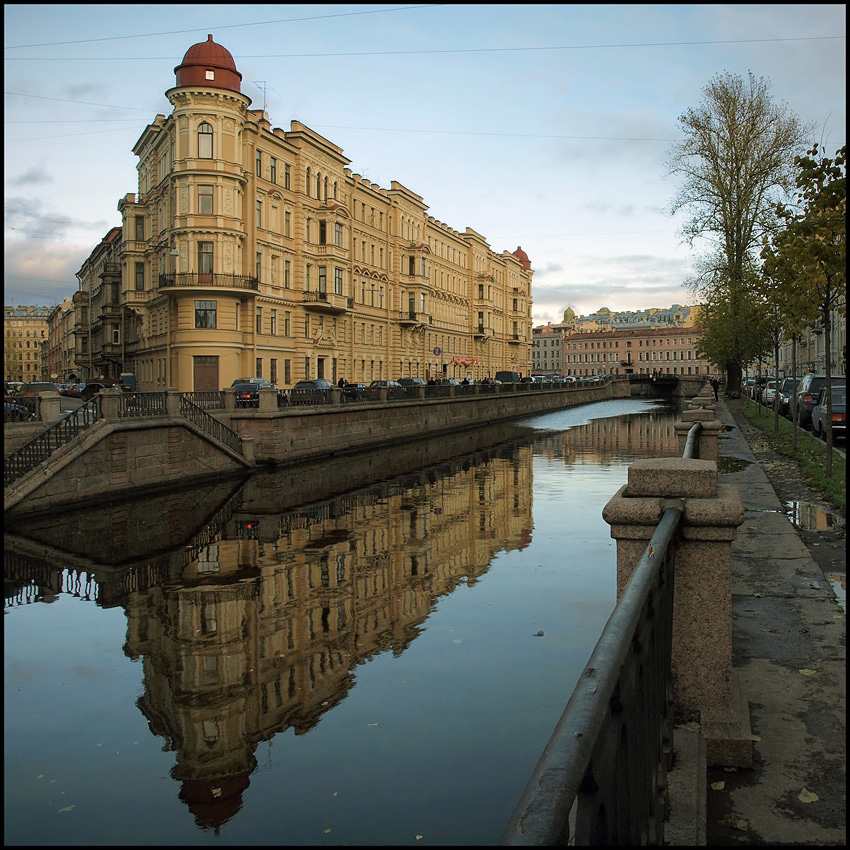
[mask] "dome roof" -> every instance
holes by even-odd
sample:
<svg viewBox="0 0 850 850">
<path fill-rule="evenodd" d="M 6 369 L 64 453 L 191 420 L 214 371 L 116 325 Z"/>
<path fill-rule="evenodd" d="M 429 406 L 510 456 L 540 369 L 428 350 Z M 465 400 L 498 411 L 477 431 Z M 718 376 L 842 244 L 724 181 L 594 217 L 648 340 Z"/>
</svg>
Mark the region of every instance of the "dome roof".
<svg viewBox="0 0 850 850">
<path fill-rule="evenodd" d="M 564 312 L 564 321 L 569 322 L 575 318 L 575 313 L 571 307 L 568 307 Z"/>
<path fill-rule="evenodd" d="M 513 253 L 520 261 L 524 270 L 527 270 L 531 268 L 531 264 L 529 259 L 527 255 L 519 245 L 518 247 Z"/>
<path fill-rule="evenodd" d="M 213 41 L 212 35 L 208 35 L 207 41 L 196 44 L 188 49 L 181 64 L 174 68 L 177 87 L 194 86 L 229 89 L 241 93 L 241 83 L 242 75 L 237 70 L 232 56 L 228 50 Z"/>
</svg>

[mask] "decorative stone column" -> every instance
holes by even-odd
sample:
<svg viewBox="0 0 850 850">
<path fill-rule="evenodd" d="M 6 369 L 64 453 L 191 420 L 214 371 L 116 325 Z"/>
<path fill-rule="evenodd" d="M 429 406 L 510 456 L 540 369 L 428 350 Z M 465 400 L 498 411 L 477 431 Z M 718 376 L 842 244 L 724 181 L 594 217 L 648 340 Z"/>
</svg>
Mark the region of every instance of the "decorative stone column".
<svg viewBox="0 0 850 850">
<path fill-rule="evenodd" d="M 752 765 L 752 744 L 747 706 L 732 681 L 731 544 L 745 515 L 738 489 L 718 482 L 716 462 L 704 459 L 658 458 L 637 461 L 629 466 L 628 481 L 603 509 L 603 517 L 611 526 L 611 535 L 617 542 L 617 585 L 619 597 L 666 509 L 674 506 L 684 508 L 675 539 L 672 670 L 674 714 L 677 724 L 698 720 L 705 743 L 708 764 L 745 767 Z"/>
<path fill-rule="evenodd" d="M 682 412 L 682 418 L 674 423 L 674 430 L 677 437 L 680 454 L 683 453 L 689 431 L 695 422 L 699 422 L 701 426 L 698 441 L 698 449 L 699 459 L 704 460 L 716 461 L 718 457 L 718 437 L 725 427 L 721 421 L 715 418 L 715 411 L 713 407 L 709 408 L 692 408 Z"/>
</svg>

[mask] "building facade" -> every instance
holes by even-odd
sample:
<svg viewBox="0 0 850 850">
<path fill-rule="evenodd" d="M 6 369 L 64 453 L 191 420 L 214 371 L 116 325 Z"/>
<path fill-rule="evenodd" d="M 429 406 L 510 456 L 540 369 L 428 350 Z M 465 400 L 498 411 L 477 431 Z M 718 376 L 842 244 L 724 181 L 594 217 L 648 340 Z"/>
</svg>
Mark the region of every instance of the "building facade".
<svg viewBox="0 0 850 850">
<path fill-rule="evenodd" d="M 482 235 L 467 227 L 462 233 L 428 215 L 423 198 L 394 180 L 388 190 L 351 171 L 342 149 L 296 120 L 288 131 L 272 126 L 265 111 L 252 109 L 231 54 L 210 37 L 190 48 L 175 71 L 177 84 L 165 92 L 173 107 L 170 116 L 157 115 L 134 145 L 139 178 L 138 192 L 119 200 L 122 225 L 117 235 L 110 232 L 78 272 L 78 364 L 85 377 L 132 372 L 142 391 L 175 387 L 183 391 L 219 390 L 241 376 L 264 377 L 283 387 L 309 377 L 362 382 L 406 376 L 483 377 L 501 369 L 530 370 L 532 268 L 523 250 L 494 252 Z"/>
<path fill-rule="evenodd" d="M 46 306 L 4 306 L 4 380 L 27 382 L 49 380 L 45 370 L 45 359 L 48 335 L 48 316 L 50 308 Z"/>
<path fill-rule="evenodd" d="M 645 375 L 666 374 L 690 376 L 702 375 L 708 377 L 720 374 L 715 366 L 699 356 L 699 328 L 654 328 L 566 334 L 563 339 L 564 374 L 580 376 L 603 374 L 636 374 Z"/>
<path fill-rule="evenodd" d="M 61 303 L 50 308 L 47 317 L 47 325 L 48 329 L 45 358 L 45 373 L 49 379 L 61 382 L 77 380 L 75 322 L 75 309 L 72 297 L 66 297 Z"/>
</svg>

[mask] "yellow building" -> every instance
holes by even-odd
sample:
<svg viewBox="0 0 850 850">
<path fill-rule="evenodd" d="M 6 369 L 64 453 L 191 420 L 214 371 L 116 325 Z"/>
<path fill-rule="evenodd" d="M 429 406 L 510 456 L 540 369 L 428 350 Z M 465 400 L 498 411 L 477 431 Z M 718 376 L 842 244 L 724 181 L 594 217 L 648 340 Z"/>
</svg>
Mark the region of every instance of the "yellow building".
<svg viewBox="0 0 850 850">
<path fill-rule="evenodd" d="M 395 181 L 385 189 L 352 172 L 342 149 L 296 120 L 288 131 L 272 126 L 265 111 L 251 108 L 230 52 L 209 38 L 191 47 L 175 70 L 177 84 L 165 92 L 174 109 L 169 116 L 157 115 L 132 149 L 138 157 L 139 193 L 126 195 L 117 205 L 123 220 L 119 257 L 92 255 L 77 276 L 91 306 L 91 327 L 110 326 L 102 338 L 90 336 L 97 349 L 87 366 L 112 378 L 131 371 L 142 391 L 175 387 L 182 391 L 221 389 L 240 376 L 259 376 L 285 387 L 305 377 L 362 382 L 408 376 L 484 377 L 502 369 L 530 369 L 532 268 L 524 251 L 494 253 L 483 236 L 468 227 L 461 233 L 430 216 L 422 197 Z M 98 291 L 103 305 L 115 280 L 120 280 L 120 309 L 111 303 L 104 319 L 94 301 Z M 110 277 L 106 265 L 117 259 L 120 277 Z"/>
<path fill-rule="evenodd" d="M 4 380 L 31 382 L 52 379 L 45 372 L 44 357 L 47 341 L 49 307 L 25 306 L 4 306 Z"/>
</svg>

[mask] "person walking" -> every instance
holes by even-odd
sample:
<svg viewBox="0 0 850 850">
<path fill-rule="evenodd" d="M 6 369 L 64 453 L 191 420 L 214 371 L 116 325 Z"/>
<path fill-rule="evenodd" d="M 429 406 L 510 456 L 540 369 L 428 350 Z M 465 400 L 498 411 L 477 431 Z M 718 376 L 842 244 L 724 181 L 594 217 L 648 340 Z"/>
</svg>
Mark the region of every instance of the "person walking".
<svg viewBox="0 0 850 850">
<path fill-rule="evenodd" d="M 717 376 L 713 376 L 711 380 L 711 385 L 713 390 L 714 396 L 714 400 L 718 402 L 719 390 L 720 382 Z"/>
</svg>

